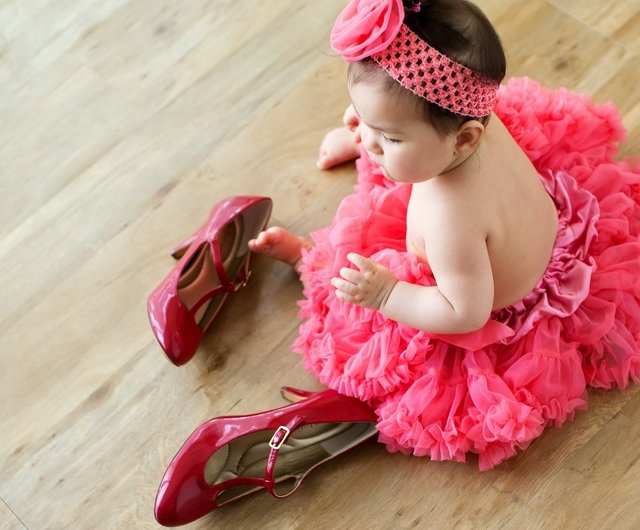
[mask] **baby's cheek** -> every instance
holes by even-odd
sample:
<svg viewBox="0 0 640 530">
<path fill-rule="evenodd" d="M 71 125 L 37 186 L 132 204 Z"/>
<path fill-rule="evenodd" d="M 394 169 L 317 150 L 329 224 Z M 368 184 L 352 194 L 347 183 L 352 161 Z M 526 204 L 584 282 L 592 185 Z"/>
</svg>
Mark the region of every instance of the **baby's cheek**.
<svg viewBox="0 0 640 530">
<path fill-rule="evenodd" d="M 392 169 L 391 169 L 401 182 L 411 182 L 415 176 L 417 170 L 412 163 L 410 159 L 404 157 L 400 157 L 396 159 Z"/>
</svg>

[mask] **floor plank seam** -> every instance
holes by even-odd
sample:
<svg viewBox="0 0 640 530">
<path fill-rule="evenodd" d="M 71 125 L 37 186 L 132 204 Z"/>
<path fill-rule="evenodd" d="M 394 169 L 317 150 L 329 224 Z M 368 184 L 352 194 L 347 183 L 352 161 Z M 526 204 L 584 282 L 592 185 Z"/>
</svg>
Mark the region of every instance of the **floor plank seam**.
<svg viewBox="0 0 640 530">
<path fill-rule="evenodd" d="M 608 41 L 611 41 L 621 46 L 628 53 L 632 52 L 623 41 L 621 41 L 612 36 L 607 34 L 601 30 L 593 26 L 584 20 L 579 18 L 562 6 L 558 4 L 554 1 L 550 1 L 549 4 L 556 9 L 576 22 L 589 30 L 594 32 Z"/>
<path fill-rule="evenodd" d="M 28 530 L 28 528 L 24 523 L 22 520 L 16 513 L 1 496 L 0 500 L 6 507 L 14 516 L 20 523 L 24 528 Z"/>
</svg>

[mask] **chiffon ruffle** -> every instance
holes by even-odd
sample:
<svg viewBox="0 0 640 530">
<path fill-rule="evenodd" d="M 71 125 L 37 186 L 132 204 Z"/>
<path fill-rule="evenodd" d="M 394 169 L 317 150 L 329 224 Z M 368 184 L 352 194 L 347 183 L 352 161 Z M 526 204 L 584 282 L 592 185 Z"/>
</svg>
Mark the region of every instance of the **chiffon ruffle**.
<svg viewBox="0 0 640 530">
<path fill-rule="evenodd" d="M 323 383 L 340 392 L 370 402 L 378 414 L 379 438 L 389 449 L 440 460 L 464 460 L 467 452 L 478 453 L 480 469 L 489 469 L 529 445 L 550 423 L 559 427 L 587 405 L 586 387 L 621 388 L 640 379 L 640 169 L 615 160 L 617 145 L 626 135 L 613 105 L 596 105 L 587 98 L 562 89 L 553 92 L 528 79 L 513 79 L 500 91 L 496 112 L 538 169 L 544 186 L 558 208 L 559 228 L 550 265 L 532 292 L 516 304 L 495 312 L 482 330 L 462 335 L 431 335 L 388 319 L 379 313 L 337 300 L 329 281 L 348 263 L 345 255 L 352 251 L 369 256 L 391 269 L 399 279 L 422 285 L 436 284 L 427 262 L 405 250 L 406 212 L 411 187 L 393 183 L 364 155 L 357 161 L 358 182 L 354 193 L 343 200 L 331 225 L 312 234 L 316 246 L 303 255 L 304 300 L 300 302 L 301 331 L 292 348 L 304 355 L 305 367 Z"/>
</svg>

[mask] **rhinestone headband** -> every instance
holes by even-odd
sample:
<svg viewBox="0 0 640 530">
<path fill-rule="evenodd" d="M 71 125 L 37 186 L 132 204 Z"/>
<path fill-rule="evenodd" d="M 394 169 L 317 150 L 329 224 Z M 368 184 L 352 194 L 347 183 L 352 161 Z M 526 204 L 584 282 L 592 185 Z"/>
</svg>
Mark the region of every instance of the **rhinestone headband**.
<svg viewBox="0 0 640 530">
<path fill-rule="evenodd" d="M 404 24 L 404 8 L 402 0 L 352 0 L 338 17 L 331 34 L 332 48 L 349 62 L 355 62 L 370 57 L 401 85 L 418 96 L 459 115 L 474 117 L 482 117 L 490 114 L 496 99 L 499 83 L 488 81 L 466 66 L 454 61 L 431 46 Z"/>
</svg>

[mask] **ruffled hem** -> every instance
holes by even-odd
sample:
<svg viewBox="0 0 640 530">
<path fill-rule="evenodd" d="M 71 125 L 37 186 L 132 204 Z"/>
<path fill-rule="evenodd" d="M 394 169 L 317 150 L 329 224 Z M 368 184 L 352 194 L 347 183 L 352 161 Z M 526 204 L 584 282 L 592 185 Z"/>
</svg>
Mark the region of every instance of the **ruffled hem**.
<svg viewBox="0 0 640 530">
<path fill-rule="evenodd" d="M 411 187 L 390 182 L 366 156 L 359 158 L 357 191 L 343 200 L 331 226 L 311 234 L 317 245 L 303 256 L 304 299 L 300 302 L 301 331 L 292 348 L 304 355 L 305 367 L 323 383 L 341 393 L 369 401 L 378 411 L 380 439 L 392 451 L 402 451 L 439 460 L 463 461 L 468 452 L 478 453 L 480 469 L 488 469 L 525 448 L 551 424 L 559 426 L 586 407 L 586 385 L 601 388 L 622 387 L 640 379 L 640 172 L 624 162 L 615 163 L 616 145 L 626 135 L 616 110 L 612 105 L 595 105 L 586 98 L 564 90 L 550 91 L 527 79 L 515 79 L 501 89 L 496 111 L 540 172 L 543 183 L 558 208 L 559 229 L 550 266 L 531 293 L 516 304 L 496 312 L 482 330 L 462 335 L 432 335 L 384 318 L 380 313 L 345 303 L 335 297 L 329 282 L 347 262 L 346 253 L 357 252 L 375 259 L 392 270 L 399 279 L 424 286 L 436 283 L 427 262 L 405 250 L 406 212 Z"/>
</svg>

